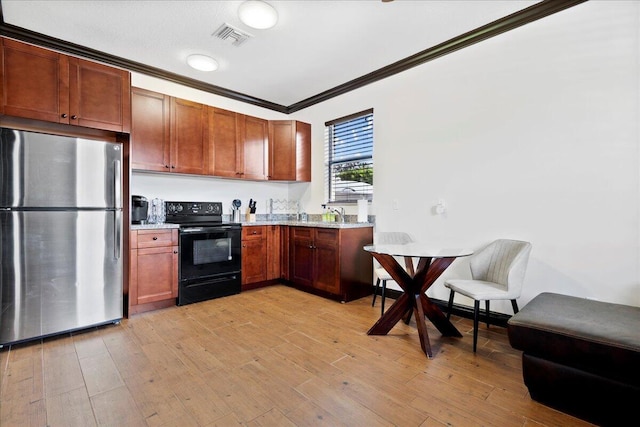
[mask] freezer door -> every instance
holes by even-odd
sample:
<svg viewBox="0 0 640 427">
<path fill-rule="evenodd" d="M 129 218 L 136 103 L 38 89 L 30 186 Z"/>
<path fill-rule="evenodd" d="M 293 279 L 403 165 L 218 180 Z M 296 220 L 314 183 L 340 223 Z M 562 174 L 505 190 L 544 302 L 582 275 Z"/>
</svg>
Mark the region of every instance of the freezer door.
<svg viewBox="0 0 640 427">
<path fill-rule="evenodd" d="M 120 144 L 100 141 L 59 136 L 0 128 L 0 207 L 27 208 L 121 208 L 121 169 L 122 153 Z"/>
<path fill-rule="evenodd" d="M 0 289 L 2 308 L 0 320 L 0 344 L 7 344 L 120 320 L 123 314 L 121 239 L 121 211 L 0 211 L 1 264 Z"/>
</svg>

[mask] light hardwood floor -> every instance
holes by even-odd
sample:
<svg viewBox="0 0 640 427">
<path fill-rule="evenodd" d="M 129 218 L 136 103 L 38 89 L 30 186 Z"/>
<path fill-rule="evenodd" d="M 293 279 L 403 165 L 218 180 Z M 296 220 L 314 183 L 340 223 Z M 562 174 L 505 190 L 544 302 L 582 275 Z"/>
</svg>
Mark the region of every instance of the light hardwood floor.
<svg viewBox="0 0 640 427">
<path fill-rule="evenodd" d="M 531 401 L 521 377 L 520 353 L 509 347 L 505 328 L 481 326 L 477 354 L 472 353 L 472 325 L 469 319 L 452 318 L 464 338 L 444 338 L 428 324 L 435 357 L 429 361 L 421 351 L 414 321 L 407 325 L 401 322 L 386 336 L 366 336 L 366 332 L 379 317 L 379 304 L 372 308 L 370 296 L 344 305 L 283 286 L 274 286 L 210 301 L 137 315 L 119 324 L 0 350 L 0 426 L 30 426 L 328 426 L 583 426 L 589 424 Z"/>
</svg>

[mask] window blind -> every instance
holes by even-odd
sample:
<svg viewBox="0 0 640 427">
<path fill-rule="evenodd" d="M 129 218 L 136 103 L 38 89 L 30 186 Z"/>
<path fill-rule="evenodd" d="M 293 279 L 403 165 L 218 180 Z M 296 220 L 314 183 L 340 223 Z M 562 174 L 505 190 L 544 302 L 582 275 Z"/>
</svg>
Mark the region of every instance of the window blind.
<svg viewBox="0 0 640 427">
<path fill-rule="evenodd" d="M 335 203 L 354 202 L 363 198 L 371 201 L 373 197 L 373 110 L 371 109 L 325 123 L 326 159 L 325 180 L 326 184 L 327 200 Z"/>
</svg>

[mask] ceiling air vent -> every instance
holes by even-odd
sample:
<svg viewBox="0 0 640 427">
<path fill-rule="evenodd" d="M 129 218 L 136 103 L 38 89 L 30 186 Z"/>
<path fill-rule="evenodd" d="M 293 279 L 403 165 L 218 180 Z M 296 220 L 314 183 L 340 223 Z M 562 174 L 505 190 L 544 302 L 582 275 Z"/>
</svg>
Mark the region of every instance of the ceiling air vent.
<svg viewBox="0 0 640 427">
<path fill-rule="evenodd" d="M 233 46 L 239 46 L 249 39 L 253 37 L 252 35 L 236 28 L 224 22 L 213 34 L 215 36 L 223 40 L 231 40 Z"/>
</svg>

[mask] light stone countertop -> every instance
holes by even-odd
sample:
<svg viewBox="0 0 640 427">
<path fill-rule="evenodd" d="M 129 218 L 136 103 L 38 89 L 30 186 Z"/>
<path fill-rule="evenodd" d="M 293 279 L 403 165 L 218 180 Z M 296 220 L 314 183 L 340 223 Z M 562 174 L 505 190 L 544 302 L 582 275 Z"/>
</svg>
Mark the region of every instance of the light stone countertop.
<svg viewBox="0 0 640 427">
<path fill-rule="evenodd" d="M 251 226 L 274 225 L 281 225 L 305 227 L 329 228 L 336 229 L 359 228 L 373 227 L 374 224 L 370 223 L 366 223 L 348 222 L 344 223 L 336 222 L 308 221 L 270 220 L 263 220 L 265 221 L 245 222 L 241 222 L 242 226 Z"/>
<path fill-rule="evenodd" d="M 162 223 L 164 224 L 133 224 L 130 226 L 130 230 L 142 230 L 163 229 L 175 229 L 179 228 L 179 224 Z"/>
<path fill-rule="evenodd" d="M 248 222 L 244 221 L 240 223 L 244 227 L 254 226 L 275 225 L 297 226 L 306 227 L 327 228 L 338 229 L 361 228 L 372 227 L 375 225 L 371 223 L 355 223 L 349 222 L 345 223 L 335 222 L 283 220 L 258 220 L 254 222 Z M 179 228 L 179 224 L 166 223 L 161 224 L 132 224 L 130 230 L 139 230 L 168 229 L 175 229 Z"/>
</svg>

